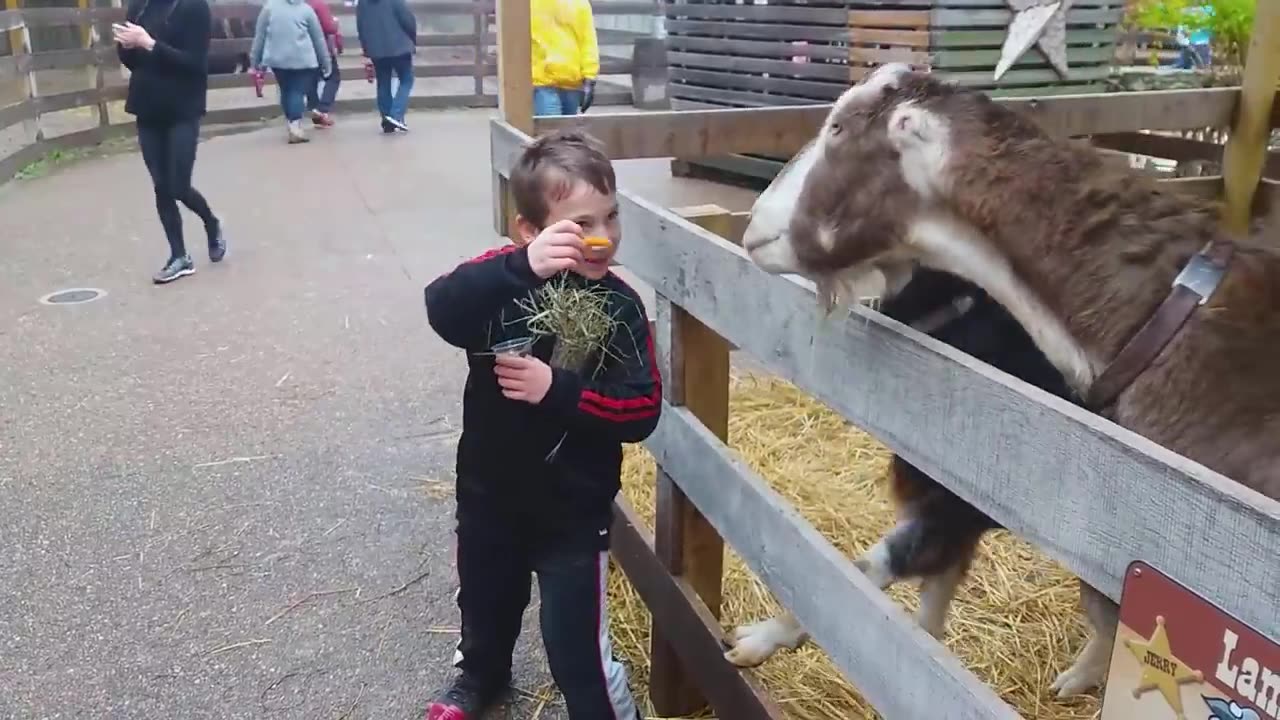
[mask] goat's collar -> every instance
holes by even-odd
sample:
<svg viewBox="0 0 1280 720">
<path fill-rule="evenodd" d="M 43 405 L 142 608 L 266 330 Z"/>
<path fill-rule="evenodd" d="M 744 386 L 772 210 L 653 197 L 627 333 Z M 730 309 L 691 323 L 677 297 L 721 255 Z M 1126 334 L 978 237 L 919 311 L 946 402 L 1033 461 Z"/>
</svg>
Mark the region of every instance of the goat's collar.
<svg viewBox="0 0 1280 720">
<path fill-rule="evenodd" d="M 1110 406 L 1115 400 L 1150 364 L 1168 344 L 1198 307 L 1206 303 L 1218 287 L 1230 264 L 1234 251 L 1233 243 L 1220 238 L 1212 241 L 1200 252 L 1192 256 L 1174 280 L 1170 293 L 1143 327 L 1136 332 L 1091 386 L 1085 400 L 1086 407 L 1098 412 Z"/>
</svg>

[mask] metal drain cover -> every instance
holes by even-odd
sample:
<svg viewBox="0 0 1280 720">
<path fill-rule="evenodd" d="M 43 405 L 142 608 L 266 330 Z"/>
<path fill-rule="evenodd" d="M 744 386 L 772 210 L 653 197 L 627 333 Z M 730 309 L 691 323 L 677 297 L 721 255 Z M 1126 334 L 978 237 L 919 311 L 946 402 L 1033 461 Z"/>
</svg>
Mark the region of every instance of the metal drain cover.
<svg viewBox="0 0 1280 720">
<path fill-rule="evenodd" d="M 72 288 L 54 292 L 40 298 L 39 302 L 46 305 L 69 304 L 83 304 L 99 299 L 107 294 L 104 290 L 93 288 Z"/>
</svg>

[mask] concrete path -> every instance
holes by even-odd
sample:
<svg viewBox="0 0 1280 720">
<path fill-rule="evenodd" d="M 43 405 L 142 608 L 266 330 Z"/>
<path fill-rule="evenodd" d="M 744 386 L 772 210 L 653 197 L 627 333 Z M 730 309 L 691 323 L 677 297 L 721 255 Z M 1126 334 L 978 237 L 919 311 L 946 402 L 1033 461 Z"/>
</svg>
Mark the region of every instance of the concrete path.
<svg viewBox="0 0 1280 720">
<path fill-rule="evenodd" d="M 457 627 L 452 560 L 452 468 L 465 363 L 426 326 L 421 289 L 433 276 L 493 243 L 486 111 L 414 115 L 412 135 L 384 138 L 371 117 L 347 117 L 308 146 L 285 146 L 281 127 L 202 143 L 195 182 L 227 221 L 230 255 L 219 267 L 207 264 L 197 222 L 186 225 L 197 275 L 158 289 L 148 281 L 167 255 L 141 158 L 132 153 L 91 160 L 0 189 L 0 685 L 0 718 L 414 718 L 450 672 Z M 623 183 L 662 203 L 687 204 L 718 201 L 740 210 L 750 195 L 692 181 L 671 182 L 662 161 L 620 163 Z M 534 631 L 521 644 L 516 683 L 526 692 L 500 717 L 533 718 L 550 681 Z M 101 288 L 107 296 L 83 305 L 45 306 L 37 298 L 72 286 Z M 539 717 L 563 717 L 553 703 Z"/>
</svg>

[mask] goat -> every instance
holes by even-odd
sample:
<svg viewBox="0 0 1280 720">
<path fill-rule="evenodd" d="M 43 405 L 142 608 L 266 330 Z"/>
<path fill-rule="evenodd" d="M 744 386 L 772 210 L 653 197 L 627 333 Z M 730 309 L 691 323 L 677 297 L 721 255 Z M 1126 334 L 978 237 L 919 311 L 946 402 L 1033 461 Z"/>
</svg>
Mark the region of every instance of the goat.
<svg viewBox="0 0 1280 720">
<path fill-rule="evenodd" d="M 800 274 L 816 281 L 829 308 L 859 290 L 868 278 L 909 262 L 953 273 L 978 285 L 1012 314 L 1079 397 L 1088 398 L 1097 379 L 1163 302 L 1181 269 L 1209 244 L 1231 248 L 1235 257 L 1220 284 L 1153 360 L 1098 411 L 1113 421 L 1273 499 L 1280 494 L 1280 374 L 1267 365 L 1280 355 L 1280 259 L 1276 239 L 1236 236 L 1222 229 L 1217 205 L 1158 187 L 1152 179 L 1050 136 L 1034 122 L 977 92 L 961 89 L 898 63 L 882 66 L 840 95 L 814 141 L 797 155 L 756 202 L 743 242 L 752 260 L 767 272 Z M 1082 603 L 1094 632 L 1074 664 L 1053 683 L 1061 696 L 1097 686 L 1106 674 L 1118 616 L 1113 601 L 1081 582 Z"/>
<path fill-rule="evenodd" d="M 921 591 L 918 624 L 941 640 L 949 607 L 974 558 L 982 535 L 1001 526 L 899 456 L 892 456 L 889 470 L 890 486 L 899 522 L 854 564 L 882 589 L 904 580 L 920 578 Z M 1076 400 L 1059 372 L 1044 357 L 1017 321 L 978 287 L 951 274 L 925 269 L 916 269 L 901 290 L 882 302 L 880 312 L 946 343 L 1016 377 L 1067 400 Z M 724 657 L 741 668 L 759 665 L 781 647 L 795 649 L 807 640 L 807 635 L 792 615 L 786 614 L 735 629 L 727 640 L 731 648 Z"/>
</svg>

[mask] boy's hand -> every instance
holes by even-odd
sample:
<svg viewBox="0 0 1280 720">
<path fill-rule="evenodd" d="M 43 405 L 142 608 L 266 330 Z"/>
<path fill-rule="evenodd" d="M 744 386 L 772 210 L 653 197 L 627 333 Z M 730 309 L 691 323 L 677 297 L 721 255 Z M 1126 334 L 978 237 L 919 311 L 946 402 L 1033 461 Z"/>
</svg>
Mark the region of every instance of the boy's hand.
<svg viewBox="0 0 1280 720">
<path fill-rule="evenodd" d="M 542 401 L 551 387 L 553 375 L 551 367 L 535 357 L 527 356 L 498 355 L 495 359 L 495 372 L 504 397 L 512 400 L 521 401 L 536 405 Z"/>
<path fill-rule="evenodd" d="M 540 278 L 545 280 L 564 270 L 568 270 L 584 262 L 584 247 L 581 228 L 577 224 L 567 220 L 563 220 L 546 227 L 528 246 L 528 257 L 531 269 Z"/>
</svg>

